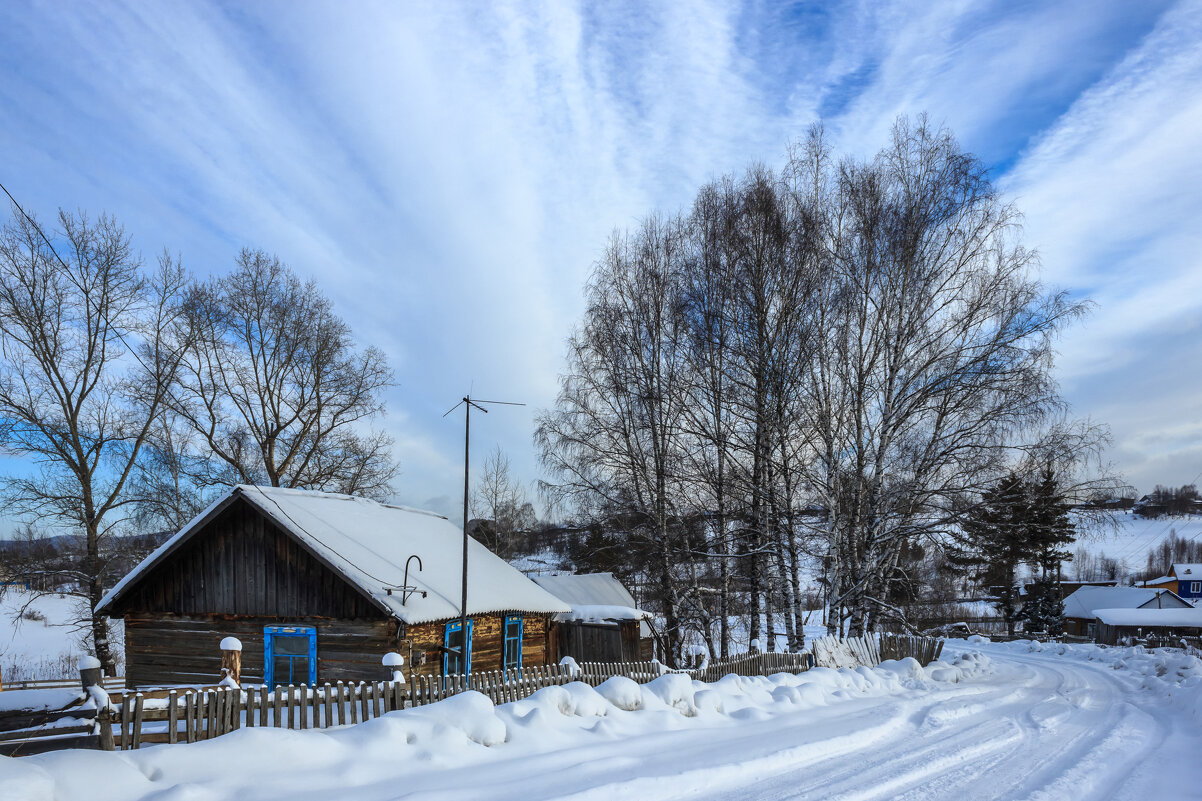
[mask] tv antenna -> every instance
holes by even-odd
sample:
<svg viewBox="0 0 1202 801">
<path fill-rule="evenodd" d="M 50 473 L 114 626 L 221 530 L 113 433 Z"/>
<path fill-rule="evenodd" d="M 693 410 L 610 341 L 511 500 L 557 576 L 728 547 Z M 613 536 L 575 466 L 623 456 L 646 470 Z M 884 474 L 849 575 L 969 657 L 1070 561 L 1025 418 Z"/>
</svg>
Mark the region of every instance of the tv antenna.
<svg viewBox="0 0 1202 801">
<path fill-rule="evenodd" d="M 468 572 L 468 513 L 470 488 L 469 475 L 470 431 L 470 412 L 473 407 L 484 413 L 489 413 L 484 405 L 526 406 L 526 404 L 513 402 L 477 399 L 465 394 L 465 396 L 442 416 L 444 418 L 462 406 L 465 408 L 464 488 L 463 503 L 463 536 L 460 629 L 461 645 L 459 651 L 464 672 L 468 669 L 466 656 L 469 648 L 466 608 L 467 604 Z"/>
</svg>

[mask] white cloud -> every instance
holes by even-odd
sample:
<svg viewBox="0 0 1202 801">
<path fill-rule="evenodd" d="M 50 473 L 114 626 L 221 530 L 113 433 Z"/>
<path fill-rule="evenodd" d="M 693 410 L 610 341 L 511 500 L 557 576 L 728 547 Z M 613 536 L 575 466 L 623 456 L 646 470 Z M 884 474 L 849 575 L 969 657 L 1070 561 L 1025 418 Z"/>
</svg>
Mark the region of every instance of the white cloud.
<svg viewBox="0 0 1202 801">
<path fill-rule="evenodd" d="M 1185 481 L 1202 467 L 1202 444 L 1195 429 L 1180 424 L 1196 419 L 1202 388 L 1202 373 L 1187 366 L 1196 362 L 1202 317 L 1202 197 L 1202 81 L 1202 5 L 1188 2 L 1167 13 L 1136 48 L 1078 100 L 1026 153 L 1004 183 L 1026 214 L 1027 240 L 1039 246 L 1049 281 L 1090 295 L 1099 305 L 1088 323 L 1069 333 L 1062 345 L 1061 369 L 1069 396 L 1076 406 L 1113 425 L 1121 465 L 1138 486 Z M 1179 474 L 1167 473 L 1168 459 Z"/>
<path fill-rule="evenodd" d="M 1131 33 L 1157 14 L 1153 4 L 988 5 L 958 2 L 809 8 L 742 6 L 716 1 L 689 5 L 428 3 L 256 4 L 234 8 L 189 3 L 51 7 L 0 6 L 0 59 L 9 72 L 0 83 L 0 147 L 18 167 L 12 182 L 43 214 L 59 204 L 114 211 L 149 253 L 166 244 L 200 272 L 225 270 L 241 245 L 264 246 L 321 283 L 358 335 L 389 352 L 400 382 L 383 425 L 396 436 L 404 467 L 399 496 L 409 503 L 456 492 L 463 427 L 439 416 L 466 391 L 531 403 L 527 409 L 501 409 L 479 421 L 480 454 L 499 441 L 525 477 L 538 472 L 529 438 L 535 408 L 552 402 L 566 335 L 581 310 L 581 286 L 609 231 L 657 207 L 669 211 L 689 202 L 698 183 L 760 159 L 774 162 L 823 108 L 843 146 L 865 155 L 879 146 L 897 113 L 928 110 L 986 158 L 1005 159 L 1055 119 L 1009 178 L 1054 280 L 1097 293 L 1104 306 L 1088 330 L 1096 348 L 1064 343 L 1069 375 L 1090 371 L 1090 359 L 1140 358 L 1135 338 L 1165 309 L 1188 319 L 1199 270 L 1185 260 L 1199 193 L 1181 196 L 1198 177 L 1197 9 L 1188 6 L 1166 17 L 1137 52 L 1110 69 Z M 1107 391 L 1100 385 L 1076 400 L 1086 413 Z M 1151 258 L 1159 266 L 1145 280 L 1128 277 Z M 1101 73 L 1106 78 L 1056 118 Z"/>
</svg>

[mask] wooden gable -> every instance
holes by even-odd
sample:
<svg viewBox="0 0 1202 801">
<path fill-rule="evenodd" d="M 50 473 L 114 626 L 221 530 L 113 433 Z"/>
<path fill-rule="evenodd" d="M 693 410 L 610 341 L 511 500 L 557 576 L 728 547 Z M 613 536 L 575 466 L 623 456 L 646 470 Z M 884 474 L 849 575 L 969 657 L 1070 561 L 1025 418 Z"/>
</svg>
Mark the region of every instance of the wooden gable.
<svg viewBox="0 0 1202 801">
<path fill-rule="evenodd" d="M 121 593 L 108 612 L 116 617 L 129 613 L 164 613 L 180 615 L 221 615 L 281 618 L 323 617 L 347 619 L 381 618 L 387 616 L 375 603 L 243 498 L 238 497 L 202 525 L 199 529 Z"/>
</svg>

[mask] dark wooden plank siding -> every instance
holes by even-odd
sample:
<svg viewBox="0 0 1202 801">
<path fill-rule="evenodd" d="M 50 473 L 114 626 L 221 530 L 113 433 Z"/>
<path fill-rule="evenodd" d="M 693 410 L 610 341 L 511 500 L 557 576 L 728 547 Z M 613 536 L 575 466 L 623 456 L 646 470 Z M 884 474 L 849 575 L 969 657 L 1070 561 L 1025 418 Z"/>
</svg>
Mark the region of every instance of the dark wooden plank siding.
<svg viewBox="0 0 1202 801">
<path fill-rule="evenodd" d="M 615 623 L 587 623 L 579 621 L 567 621 L 556 624 L 557 655 L 570 656 L 578 661 L 603 662 L 637 661 L 641 658 L 638 623 L 634 621 Z"/>
<path fill-rule="evenodd" d="M 318 560 L 294 539 L 240 498 L 216 516 L 203 530 L 138 581 L 111 612 L 115 614 L 156 612 L 187 616 L 204 615 L 243 615 L 284 619 L 319 617 L 350 619 L 385 618 L 384 613 L 356 589 Z"/>
<path fill-rule="evenodd" d="M 212 684 L 220 678 L 220 640 L 227 635 L 237 637 L 242 643 L 242 675 L 244 684 L 262 683 L 264 668 L 264 627 L 271 625 L 302 625 L 317 628 L 317 682 L 382 680 L 389 674 L 381 665 L 383 654 L 400 648 L 397 622 L 389 620 L 268 619 L 198 616 L 189 617 L 129 614 L 126 618 L 126 677 L 128 685 L 139 687 L 175 684 Z"/>
</svg>

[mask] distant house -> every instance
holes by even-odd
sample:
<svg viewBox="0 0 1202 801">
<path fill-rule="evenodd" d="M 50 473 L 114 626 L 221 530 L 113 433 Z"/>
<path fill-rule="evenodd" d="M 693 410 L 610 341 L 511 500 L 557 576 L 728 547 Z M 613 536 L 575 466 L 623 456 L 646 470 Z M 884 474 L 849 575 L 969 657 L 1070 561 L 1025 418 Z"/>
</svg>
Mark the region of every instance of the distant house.
<svg viewBox="0 0 1202 801">
<path fill-rule="evenodd" d="M 1107 587 L 1085 586 L 1070 594 L 1064 601 L 1065 633 L 1069 635 L 1095 637 L 1096 620 L 1095 609 L 1189 608 L 1190 604 L 1171 591 L 1164 589 L 1133 587 Z"/>
<path fill-rule="evenodd" d="M 1142 586 L 1167 589 L 1196 605 L 1202 598 L 1202 564 L 1194 563 L 1175 563 L 1170 568 L 1168 575 L 1144 581 Z"/>
<path fill-rule="evenodd" d="M 243 683 L 294 684 L 378 679 L 382 676 L 381 657 L 397 650 L 415 672 L 452 674 L 547 663 L 551 616 L 570 608 L 473 540 L 469 541 L 468 611 L 466 648 L 459 618 L 463 543 L 461 530 L 439 515 L 344 495 L 266 487 L 236 486 L 145 559 L 101 600 L 98 611 L 125 620 L 126 681 L 129 686 L 210 683 L 219 675 L 221 637 L 233 636 L 241 639 Z"/>
<path fill-rule="evenodd" d="M 1096 642 L 1113 645 L 1149 636 L 1166 638 L 1202 636 L 1202 609 L 1192 607 L 1180 608 L 1140 608 L 1096 609 Z"/>
<path fill-rule="evenodd" d="M 637 608 L 633 597 L 624 585 L 608 572 L 588 574 L 535 576 L 531 579 L 545 590 L 571 606 L 570 611 L 555 614 L 551 640 L 552 657 L 557 659 L 568 655 L 579 661 L 637 661 L 651 658 L 652 642 L 650 629 L 646 622 L 650 614 Z"/>
</svg>

